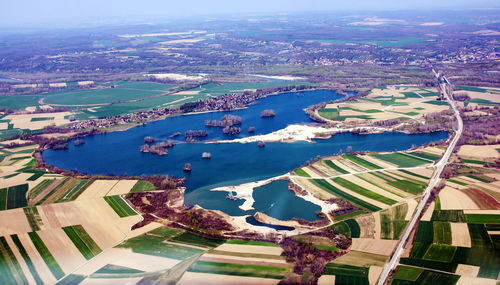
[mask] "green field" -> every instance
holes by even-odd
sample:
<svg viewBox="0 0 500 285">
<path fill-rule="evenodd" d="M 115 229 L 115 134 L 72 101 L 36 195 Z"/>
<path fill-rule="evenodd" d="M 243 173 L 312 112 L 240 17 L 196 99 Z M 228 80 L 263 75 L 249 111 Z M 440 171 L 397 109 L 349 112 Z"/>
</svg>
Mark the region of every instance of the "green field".
<svg viewBox="0 0 500 285">
<path fill-rule="evenodd" d="M 71 188 L 61 197 L 57 199 L 57 202 L 63 202 L 75 200 L 84 190 L 92 184 L 94 180 L 79 180 L 78 178 L 79 183 L 75 185 L 71 190 Z"/>
<path fill-rule="evenodd" d="M 391 239 L 395 240 L 399 239 L 408 222 L 404 220 L 408 209 L 408 204 L 402 204 L 385 210 L 380 212 L 381 234 L 381 239 Z"/>
<path fill-rule="evenodd" d="M 0 281 L 4 284 L 28 284 L 27 280 L 15 256 L 7 242 L 5 237 L 0 237 Z"/>
<path fill-rule="evenodd" d="M 148 82 L 119 81 L 121 82 L 110 82 L 109 86 L 114 86 L 114 88 L 102 86 L 92 89 L 64 91 L 45 93 L 41 94 L 45 98 L 44 102 L 48 104 L 75 105 L 81 105 L 102 104 L 121 101 L 133 100 L 161 94 L 167 92 L 177 85 Z"/>
<path fill-rule="evenodd" d="M 335 187 L 326 181 L 322 179 L 311 179 L 310 182 L 311 182 L 322 189 L 333 194 L 333 195 L 351 202 L 357 205 L 370 211 L 376 211 L 380 210 L 380 208 L 376 206 L 370 204 L 358 198 L 346 193 Z"/>
<path fill-rule="evenodd" d="M 144 111 L 149 110 L 155 108 L 163 108 L 168 107 L 179 106 L 183 104 L 183 103 L 197 101 L 196 96 L 188 95 L 169 95 L 165 96 L 157 97 L 135 102 L 122 103 L 110 105 L 106 105 L 101 107 L 93 108 L 94 112 L 88 110 L 84 110 L 76 114 L 76 118 L 80 120 L 84 120 L 94 118 L 103 118 L 111 116 L 121 115 L 140 111 Z"/>
<path fill-rule="evenodd" d="M 421 175 L 415 173 L 404 169 L 399 169 L 398 171 L 411 175 L 417 177 L 424 179 L 429 180 L 429 177 L 428 177 Z"/>
<path fill-rule="evenodd" d="M 431 244 L 427 251 L 423 257 L 423 259 L 428 260 L 439 261 L 444 262 L 448 262 L 452 261 L 454 255 L 457 247 L 443 244 Z"/>
<path fill-rule="evenodd" d="M 430 163 L 429 161 L 418 158 L 402 153 L 394 152 L 396 153 L 383 154 L 373 153 L 369 155 L 396 165 L 400 167 L 414 167 Z"/>
<path fill-rule="evenodd" d="M 333 161 L 328 160 L 324 160 L 324 163 L 329 167 L 338 172 L 342 174 L 347 174 L 350 172 L 348 171 L 343 169 L 332 162 Z"/>
<path fill-rule="evenodd" d="M 139 180 L 133 187 L 130 192 L 134 193 L 139 192 L 145 192 L 152 191 L 156 190 L 156 187 L 151 183 L 147 181 L 145 181 Z"/>
<path fill-rule="evenodd" d="M 81 225 L 77 225 L 73 226 L 63 227 L 64 232 L 65 232 L 74 244 L 86 259 L 90 260 L 102 251 L 92 238 L 88 234 L 85 230 Z"/>
<path fill-rule="evenodd" d="M 99 118 L 147 110 L 154 108 L 179 106 L 188 102 L 193 102 L 209 98 L 215 96 L 220 96 L 226 94 L 239 93 L 243 93 L 245 89 L 255 89 L 271 87 L 297 85 L 314 85 L 314 83 L 287 81 L 275 81 L 271 82 L 251 83 L 222 83 L 218 84 L 212 83 L 206 84 L 190 90 L 193 91 L 201 91 L 197 94 L 185 95 L 170 95 L 152 98 L 145 100 L 134 102 L 114 104 L 95 108 L 93 112 L 86 110 L 76 115 L 77 119 Z M 159 83 L 143 82 L 137 82 L 135 83 L 148 84 L 157 84 Z M 146 90 L 148 92 L 155 91 L 157 90 Z M 159 92 L 158 94 L 165 93 L 163 92 Z M 143 95 L 142 95 L 142 97 L 148 97 Z"/>
<path fill-rule="evenodd" d="M 79 284 L 84 280 L 86 279 L 86 276 L 73 274 L 69 274 L 71 275 L 68 275 L 64 278 L 57 282 L 56 285 L 70 285 Z"/>
<path fill-rule="evenodd" d="M 364 188 L 343 178 L 339 177 L 331 179 L 334 181 L 334 182 L 352 191 L 385 204 L 388 205 L 392 205 L 397 203 L 397 201 L 391 199 L 374 192 Z"/>
<path fill-rule="evenodd" d="M 449 104 L 445 101 L 431 100 L 423 102 L 422 103 L 430 104 L 432 105 L 445 106 Z"/>
<path fill-rule="evenodd" d="M 460 277 L 459 275 L 450 274 L 428 270 L 424 270 L 420 272 L 416 268 L 412 269 L 404 270 L 400 276 L 397 272 L 392 283 L 393 285 L 412 284 L 434 284 L 452 285 L 456 284 Z M 407 280 L 413 277 L 418 273 L 418 278 L 415 280 Z"/>
<path fill-rule="evenodd" d="M 359 210 L 357 211 L 356 211 L 340 215 L 336 216 L 335 216 L 334 220 L 337 221 L 348 219 L 365 213 L 365 211 L 363 210 Z"/>
<path fill-rule="evenodd" d="M 335 108 L 322 108 L 318 110 L 318 114 L 323 117 L 329 119 L 334 119 L 338 117 L 338 110 Z"/>
<path fill-rule="evenodd" d="M 345 154 L 343 157 L 343 158 L 348 159 L 357 164 L 361 166 L 370 170 L 381 169 L 383 168 L 381 167 L 363 159 L 361 157 L 352 155 L 353 154 Z"/>
<path fill-rule="evenodd" d="M 39 106 L 38 101 L 44 96 L 40 95 L 20 95 L 16 96 L 0 96 L 0 106 L 11 109 L 16 110 L 23 110 L 27 107 L 32 106 Z"/>
<path fill-rule="evenodd" d="M 483 161 L 475 160 L 467 159 L 463 159 L 462 157 L 462 161 L 465 163 L 476 164 L 480 165 L 484 165 L 486 163 Z"/>
<path fill-rule="evenodd" d="M 125 217 L 134 215 L 138 215 L 137 214 L 120 196 L 116 195 L 114 196 L 105 196 L 104 199 L 111 207 L 120 217 Z"/>
<path fill-rule="evenodd" d="M 181 233 L 183 232 L 182 230 L 168 227 L 164 226 L 162 226 L 148 232 L 148 234 L 168 238 Z"/>
<path fill-rule="evenodd" d="M 39 275 L 34 266 L 32 261 L 23 245 L 16 234 L 10 236 L 13 241 L 26 264 L 37 285 L 43 284 L 43 283 Z"/>
<path fill-rule="evenodd" d="M 148 82 L 119 81 L 102 84 L 95 88 L 89 89 L 72 90 L 52 92 L 33 95 L 5 96 L 0 97 L 0 105 L 15 110 L 23 110 L 29 106 L 39 106 L 38 101 L 43 98 L 46 104 L 76 105 L 107 104 L 113 102 L 117 102 L 140 99 L 159 95 L 169 91 L 177 85 Z M 218 96 L 231 93 L 241 93 L 246 89 L 254 89 L 283 86 L 298 85 L 314 85 L 314 83 L 293 81 L 268 81 L 270 82 L 248 83 L 223 83 L 219 84 L 211 83 L 202 86 L 192 90 L 200 90 L 200 94 L 190 95 L 170 95 L 148 99 L 143 101 L 104 106 L 95 108 L 96 112 L 90 112 L 86 111 L 78 115 L 81 119 L 92 117 L 103 117 L 134 112 L 148 109 L 164 105 L 183 98 L 187 100 L 178 103 L 180 104 L 191 101 L 196 101 L 207 98 L 211 96 Z M 114 88 L 110 88 L 113 84 Z"/>
<path fill-rule="evenodd" d="M 127 240 L 118 245 L 117 247 L 122 248 L 129 248 L 133 251 L 137 253 L 145 254 L 149 255 L 158 256 L 182 260 L 204 252 L 203 250 L 193 248 L 184 246 L 165 243 L 166 238 L 157 236 L 146 235 L 142 235 Z"/>
<path fill-rule="evenodd" d="M 230 263 L 222 263 L 216 262 L 202 261 L 198 260 L 189 267 L 188 271 L 193 272 L 198 272 L 216 274 L 231 275 L 277 279 L 282 279 L 284 275 L 292 271 L 291 268 L 287 267 L 268 266 L 262 265 L 246 265 Z"/>
<path fill-rule="evenodd" d="M 11 186 L 13 187 L 4 188 L 0 189 L 0 210 L 4 210 L 18 208 L 27 206 L 26 192 L 28 191 L 28 184 L 20 184 L 22 185 Z"/>
<path fill-rule="evenodd" d="M 32 189 L 31 194 L 38 196 L 40 192 L 44 190 L 52 185 L 53 189 L 49 192 L 41 199 L 37 203 L 37 205 L 41 204 L 45 204 L 68 201 L 76 199 L 93 181 L 86 180 L 82 180 L 77 178 L 64 178 L 61 182 L 57 181 L 58 182 L 43 181 L 34 188 L 36 188 L 40 185 L 40 189 Z M 56 185 L 52 184 L 56 182 Z"/>
<path fill-rule="evenodd" d="M 431 221 L 419 221 L 418 226 L 416 237 L 416 241 L 418 242 L 427 243 L 429 244 L 433 242 L 434 237 L 434 233 L 433 222 Z"/>
<path fill-rule="evenodd" d="M 350 220 L 345 220 L 344 223 L 345 223 L 349 226 L 350 230 L 351 238 L 359 238 L 360 236 L 361 231 L 360 226 L 355 219 L 348 219 Z"/>
<path fill-rule="evenodd" d="M 488 92 L 488 90 L 483 88 L 472 86 L 467 86 L 457 85 L 457 87 L 461 89 L 466 91 L 479 92 L 484 93 Z"/>
<path fill-rule="evenodd" d="M 463 210 L 434 210 L 431 220 L 434 221 L 451 222 L 462 223 L 466 222 L 466 217 L 463 212 Z"/>
<path fill-rule="evenodd" d="M 46 264 L 56 279 L 58 279 L 62 278 L 65 274 L 62 270 L 59 265 L 37 233 L 35 232 L 29 232 L 28 234 L 35 247 Z"/>
<path fill-rule="evenodd" d="M 334 275 L 336 276 L 335 280 L 335 284 L 369 284 L 368 280 L 368 276 L 369 268 L 367 267 L 361 267 L 349 265 L 343 265 L 330 263 L 326 265 L 324 273 L 326 275 Z"/>
<path fill-rule="evenodd" d="M 207 238 L 202 236 L 197 235 L 189 232 L 185 232 L 178 235 L 177 235 L 170 239 L 171 241 L 176 242 L 202 247 L 211 248 L 215 247 L 225 242 L 224 240 Z"/>
<path fill-rule="evenodd" d="M 424 270 L 424 269 L 400 265 L 397 269 L 396 273 L 395 273 L 393 278 L 395 279 L 411 281 L 416 281 L 420 275 Z"/>
<path fill-rule="evenodd" d="M 469 185 L 468 184 L 461 181 L 460 181 L 453 179 L 449 179 L 446 181 L 450 182 L 460 185 L 465 186 Z"/>
<path fill-rule="evenodd" d="M 500 224 L 500 215 L 492 214 L 466 214 L 465 216 L 465 220 L 469 223 L 476 224 Z"/>
<path fill-rule="evenodd" d="M 43 223 L 38 211 L 39 210 L 35 207 L 24 207 L 23 210 L 32 231 L 36 231 L 40 230 L 40 225 L 43 225 Z"/>
<path fill-rule="evenodd" d="M 451 228 L 451 226 L 449 222 L 434 222 L 433 228 L 434 232 L 434 237 L 433 242 L 437 244 L 446 244 L 451 245 L 452 241 Z"/>
<path fill-rule="evenodd" d="M 431 153 L 422 151 L 413 151 L 415 152 L 410 152 L 410 154 L 421 158 L 430 160 L 434 161 L 438 160 L 441 156 L 436 154 Z"/>
<path fill-rule="evenodd" d="M 360 236 L 360 227 L 358 223 L 357 223 L 355 219 L 350 219 L 337 223 L 331 226 L 332 229 L 346 236 L 353 238 L 359 238 Z"/>
<path fill-rule="evenodd" d="M 477 174 L 477 175 L 470 174 L 465 176 L 472 178 L 479 181 L 486 183 L 490 183 L 496 181 L 496 180 L 484 175 Z"/>
<path fill-rule="evenodd" d="M 144 272 L 144 271 L 126 267 L 117 265 L 108 264 L 98 269 L 94 274 L 120 274 L 129 274 L 140 273 Z"/>
<path fill-rule="evenodd" d="M 302 169 L 298 169 L 294 170 L 294 173 L 299 176 L 306 177 L 310 177 L 310 175 Z"/>
<path fill-rule="evenodd" d="M 389 185 L 411 194 L 418 194 L 422 192 L 425 188 L 427 184 L 424 182 L 418 180 L 405 177 L 398 178 L 390 175 L 385 172 L 383 175 L 378 173 L 373 172 L 369 173 L 385 181 Z M 371 181 L 366 180 L 369 182 Z"/>
<path fill-rule="evenodd" d="M 54 120 L 54 117 L 34 117 L 30 119 L 31 122 L 42 121 L 50 120 Z"/>
<path fill-rule="evenodd" d="M 27 163 L 24 167 L 18 170 L 16 170 L 16 172 L 23 173 L 32 173 L 33 175 L 26 180 L 30 181 L 33 181 L 37 179 L 48 172 L 43 171 L 45 170 L 36 169 L 37 164 L 36 159 L 32 159 L 31 161 Z M 27 148 L 26 153 L 32 153 L 33 151 L 32 149 L 28 149 Z M 16 153 L 21 153 L 22 151 L 18 152 Z"/>
</svg>

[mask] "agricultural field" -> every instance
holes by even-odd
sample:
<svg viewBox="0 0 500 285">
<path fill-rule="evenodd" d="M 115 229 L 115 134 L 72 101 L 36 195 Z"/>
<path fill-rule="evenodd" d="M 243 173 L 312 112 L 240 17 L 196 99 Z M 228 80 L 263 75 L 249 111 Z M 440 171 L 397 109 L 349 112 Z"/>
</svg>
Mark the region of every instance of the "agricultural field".
<svg viewBox="0 0 500 285">
<path fill-rule="evenodd" d="M 3 283 L 52 284 L 81 266 L 87 261 L 97 259 L 105 249 L 109 249 L 118 244 L 129 232 L 131 226 L 141 219 L 117 194 L 127 193 L 137 184 L 137 180 L 112 181 L 112 186 L 101 196 L 91 195 L 84 199 L 76 200 L 87 188 L 100 180 L 89 180 L 67 177 L 36 169 L 36 163 L 31 157 L 35 144 L 12 148 L 5 148 L 1 150 L 2 159 L 0 163 L 0 184 L 7 187 L 0 189 L 0 200 L 2 207 L 0 214 L 0 243 L 0 269 Z M 143 182 L 139 189 L 151 189 L 151 184 Z M 110 201 L 111 205 L 102 198 L 108 194 Z M 71 276 L 69 280 L 78 280 L 78 277 Z M 121 218 L 117 212 L 124 213 Z"/>
<path fill-rule="evenodd" d="M 328 104 L 322 109 L 318 109 L 318 115 L 332 121 L 342 121 L 346 123 L 365 121 L 371 121 L 371 122 L 402 118 L 414 120 L 420 120 L 422 115 L 429 113 L 442 111 L 448 109 L 447 104 L 438 104 L 442 102 L 435 100 L 438 94 L 436 89 L 410 86 L 387 86 L 387 87 L 373 89 L 370 94 L 355 101 L 349 101 L 340 103 Z"/>
<path fill-rule="evenodd" d="M 405 152 L 395 153 L 373 153 L 362 155 L 347 154 L 333 157 L 328 157 L 305 167 L 293 171 L 292 181 L 312 193 L 324 199 L 338 197 L 350 202 L 361 210 L 359 214 L 366 212 L 376 212 L 383 209 L 387 209 L 420 193 L 424 190 L 432 173 L 431 160 L 420 158 Z M 348 215 L 344 218 L 353 217 Z"/>
<path fill-rule="evenodd" d="M 103 198 L 120 217 L 125 217 L 133 215 L 137 215 L 137 214 L 120 196 L 116 195 L 117 196 L 107 196 Z"/>
<path fill-rule="evenodd" d="M 497 180 L 499 172 L 481 167 L 484 163 L 498 157 L 498 153 L 494 154 L 491 150 L 492 146 L 480 146 L 462 145 L 457 155 L 461 158 L 462 164 L 458 172 L 448 180 L 436 199 L 429 207 L 418 224 L 414 243 L 408 247 L 393 278 L 393 284 L 421 284 L 418 282 L 441 282 L 438 284 L 468 284 L 472 283 L 483 284 L 496 284 L 500 268 L 500 259 L 498 237 L 500 226 L 500 185 Z M 427 154 L 425 158 L 433 158 Z"/>
<path fill-rule="evenodd" d="M 177 85 L 148 82 L 119 81 L 102 83 L 91 89 L 72 90 L 44 93 L 35 95 L 7 96 L 0 98 L 0 106 L 16 110 L 26 110 L 33 111 L 37 108 L 48 109 L 66 107 L 71 108 L 72 112 L 62 112 L 46 114 L 20 114 L 3 116 L 0 121 L 0 138 L 21 134 L 31 133 L 53 124 L 60 125 L 70 123 L 69 117 L 73 115 L 80 120 L 113 116 L 164 107 L 173 107 L 181 105 L 187 102 L 192 102 L 215 96 L 233 93 L 241 93 L 247 90 L 292 85 L 314 85 L 313 83 L 296 81 L 279 81 L 236 83 L 211 83 L 202 85 L 198 88 L 174 93 L 172 92 Z"/>
<path fill-rule="evenodd" d="M 181 105 L 188 102 L 193 102 L 213 97 L 234 93 L 242 93 L 246 90 L 292 85 L 312 85 L 312 83 L 305 82 L 291 81 L 284 82 L 280 81 L 272 81 L 268 82 L 246 83 L 210 83 L 202 85 L 200 87 L 163 96 L 149 98 L 145 100 L 107 105 L 102 105 L 103 103 L 98 103 L 94 106 L 87 102 L 86 104 L 88 108 L 76 114 L 77 119 L 99 118 L 118 115 L 147 110 L 154 108 L 169 107 L 173 107 Z M 134 94 L 143 94 L 142 97 L 157 96 L 171 90 L 174 86 L 163 84 L 147 82 L 121 82 L 118 87 L 121 85 L 127 88 L 132 84 L 131 90 L 140 89 L 139 93 L 126 90 L 121 93 L 112 93 L 107 101 L 114 100 L 118 102 L 116 94 L 121 95 L 131 93 L 129 97 Z M 149 84 L 155 84 L 153 89 L 149 89 Z M 128 100 L 141 99 L 139 98 L 127 99 Z"/>
<path fill-rule="evenodd" d="M 353 101 L 349 101 L 340 103 L 329 104 L 317 111 L 318 115 L 330 121 L 341 121 L 346 123 L 367 121 L 372 122 L 397 119 L 421 120 L 423 115 L 448 109 L 448 103 L 436 100 L 438 94 L 436 88 L 431 88 L 412 86 L 388 86 L 371 90 L 371 93 L 366 96 Z M 463 86 L 459 86 L 468 94 L 471 99 L 459 104 L 465 106 L 492 106 L 500 104 L 500 95 L 497 89 L 489 89 Z"/>
<path fill-rule="evenodd" d="M 497 88 L 482 87 L 468 86 L 462 86 L 458 85 L 454 92 L 465 92 L 471 99 L 464 102 L 465 106 L 483 105 L 487 105 L 492 106 L 500 104 L 500 90 Z"/>
<path fill-rule="evenodd" d="M 334 260 L 328 265 L 323 278 L 325 282 L 333 282 L 337 284 L 373 284 L 377 279 L 386 263 L 389 259 L 418 204 L 418 196 L 425 188 L 433 172 L 432 164 L 439 159 L 443 151 L 434 147 L 428 147 L 424 149 L 402 152 L 382 153 L 350 154 L 327 157 L 302 168 L 294 170 L 291 177 L 293 182 L 315 195 L 324 199 L 340 198 L 351 203 L 355 207 L 350 212 L 338 214 L 332 213 L 334 222 L 331 228 L 337 232 L 352 238 L 352 246 L 346 254 Z M 435 234 L 437 239 L 444 239 L 449 236 Z"/>
<path fill-rule="evenodd" d="M 103 253 L 102 257 L 95 258 L 74 273 L 71 278 L 76 278 L 90 282 L 113 280 L 134 280 L 134 282 L 152 282 L 157 279 L 163 282 L 178 282 L 178 284 L 191 284 L 205 280 L 219 280 L 220 284 L 233 281 L 241 282 L 245 279 L 248 284 L 256 283 L 275 284 L 293 269 L 280 255 L 282 249 L 275 244 L 268 242 L 233 240 L 225 241 L 198 236 L 182 230 L 156 224 L 146 227 L 150 229 L 146 232 L 141 229 L 132 231 L 132 237 L 127 239 L 115 247 Z"/>
</svg>

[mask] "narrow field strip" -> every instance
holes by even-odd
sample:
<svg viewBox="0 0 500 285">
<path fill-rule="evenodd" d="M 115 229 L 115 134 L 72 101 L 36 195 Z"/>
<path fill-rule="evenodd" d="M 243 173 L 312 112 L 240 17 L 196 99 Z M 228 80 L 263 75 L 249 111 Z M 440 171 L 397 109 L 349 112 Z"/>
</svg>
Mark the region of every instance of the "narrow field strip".
<svg viewBox="0 0 500 285">
<path fill-rule="evenodd" d="M 74 244 L 86 259 L 89 260 L 94 257 L 102 251 L 92 238 L 88 234 L 85 230 L 82 225 L 76 225 L 74 226 L 63 227 L 64 232 L 65 232 Z"/>
<path fill-rule="evenodd" d="M 43 284 L 43 282 L 40 277 L 34 266 L 32 261 L 27 252 L 25 248 L 22 244 L 18 236 L 16 235 L 11 235 L 11 238 L 16 246 L 19 252 L 20 253 L 29 269 L 29 270 L 33 277 L 37 285 Z"/>
<path fill-rule="evenodd" d="M 3 284 L 29 284 L 19 264 L 5 238 L 6 237 L 0 237 L 0 279 Z"/>
<path fill-rule="evenodd" d="M 60 278 L 64 277 L 65 274 L 57 262 L 44 243 L 36 232 L 29 232 L 28 234 L 35 247 L 53 275 L 56 279 L 60 279 Z"/>
<path fill-rule="evenodd" d="M 351 195 L 346 193 L 335 187 L 323 179 L 312 179 L 311 182 L 322 189 L 323 189 L 328 192 L 329 192 L 338 197 L 349 201 L 357 205 L 370 211 L 377 211 L 382 209 L 378 207 L 368 203 Z"/>
<path fill-rule="evenodd" d="M 338 177 L 331 180 L 335 181 L 334 182 L 359 194 L 383 203 L 388 205 L 392 205 L 397 203 L 397 201 L 391 199 L 376 193 L 372 191 L 353 183 L 345 179 Z"/>
<path fill-rule="evenodd" d="M 220 263 L 216 262 L 202 261 L 198 260 L 189 267 L 188 272 L 197 272 L 218 274 L 243 276 L 254 277 L 268 278 L 277 279 L 282 279 L 286 273 L 292 272 L 291 268 L 271 266 L 257 265 L 246 265 L 230 263 Z"/>
<path fill-rule="evenodd" d="M 120 196 L 116 195 L 117 196 L 107 196 L 103 197 L 104 199 L 117 214 L 121 217 L 125 217 L 134 215 L 138 215 L 137 214 Z"/>
</svg>

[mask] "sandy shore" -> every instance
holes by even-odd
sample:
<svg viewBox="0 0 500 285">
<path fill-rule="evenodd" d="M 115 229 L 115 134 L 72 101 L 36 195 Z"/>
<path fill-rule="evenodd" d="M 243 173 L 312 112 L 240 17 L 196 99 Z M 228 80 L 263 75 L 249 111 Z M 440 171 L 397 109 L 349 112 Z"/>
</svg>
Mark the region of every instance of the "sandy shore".
<svg viewBox="0 0 500 285">
<path fill-rule="evenodd" d="M 254 210 L 253 205 L 255 201 L 252 195 L 255 188 L 268 184 L 276 180 L 281 179 L 285 176 L 278 176 L 269 179 L 258 181 L 232 186 L 219 187 L 209 190 L 212 191 L 226 191 L 232 193 L 236 193 L 235 198 L 245 200 L 243 204 L 238 207 L 243 211 Z"/>
<path fill-rule="evenodd" d="M 221 140 L 216 143 L 248 143 L 261 141 L 268 142 L 289 142 L 304 141 L 311 142 L 312 139 L 321 137 L 322 138 L 328 138 L 337 133 L 347 132 L 351 132 L 355 130 L 361 130 L 373 133 L 389 131 L 388 129 L 375 127 L 338 128 L 338 127 L 328 128 L 317 126 L 295 124 L 289 125 L 285 128 L 268 134 L 252 136 L 230 140 Z"/>
</svg>

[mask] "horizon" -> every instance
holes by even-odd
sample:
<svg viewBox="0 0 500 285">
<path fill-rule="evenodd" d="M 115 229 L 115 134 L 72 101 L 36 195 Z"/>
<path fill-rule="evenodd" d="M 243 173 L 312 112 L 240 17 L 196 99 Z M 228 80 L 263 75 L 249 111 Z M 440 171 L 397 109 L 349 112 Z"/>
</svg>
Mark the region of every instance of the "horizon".
<svg viewBox="0 0 500 285">
<path fill-rule="evenodd" d="M 41 24 L 46 28 L 71 28 L 89 25 L 129 24 L 152 21 L 190 20 L 197 17 L 204 18 L 235 16 L 240 18 L 247 16 L 261 16 L 281 14 L 316 13 L 376 13 L 402 11 L 446 11 L 489 10 L 494 11 L 500 9 L 500 2 L 490 0 L 481 0 L 473 3 L 464 0 L 454 1 L 448 0 L 439 2 L 428 0 L 421 1 L 417 3 L 400 2 L 392 0 L 377 1 L 377 3 L 365 0 L 352 1 L 351 3 L 341 3 L 337 1 L 314 0 L 306 2 L 294 0 L 280 0 L 271 2 L 262 0 L 257 0 L 250 3 L 236 3 L 225 0 L 216 0 L 209 3 L 192 0 L 187 0 L 182 3 L 167 3 L 157 0 L 152 0 L 139 4 L 132 0 L 118 1 L 113 0 L 102 3 L 96 0 L 92 0 L 68 5 L 66 1 L 58 0 L 40 1 L 28 0 L 22 0 L 14 2 L 4 3 L 0 15 L 0 28 L 39 28 Z"/>
</svg>

